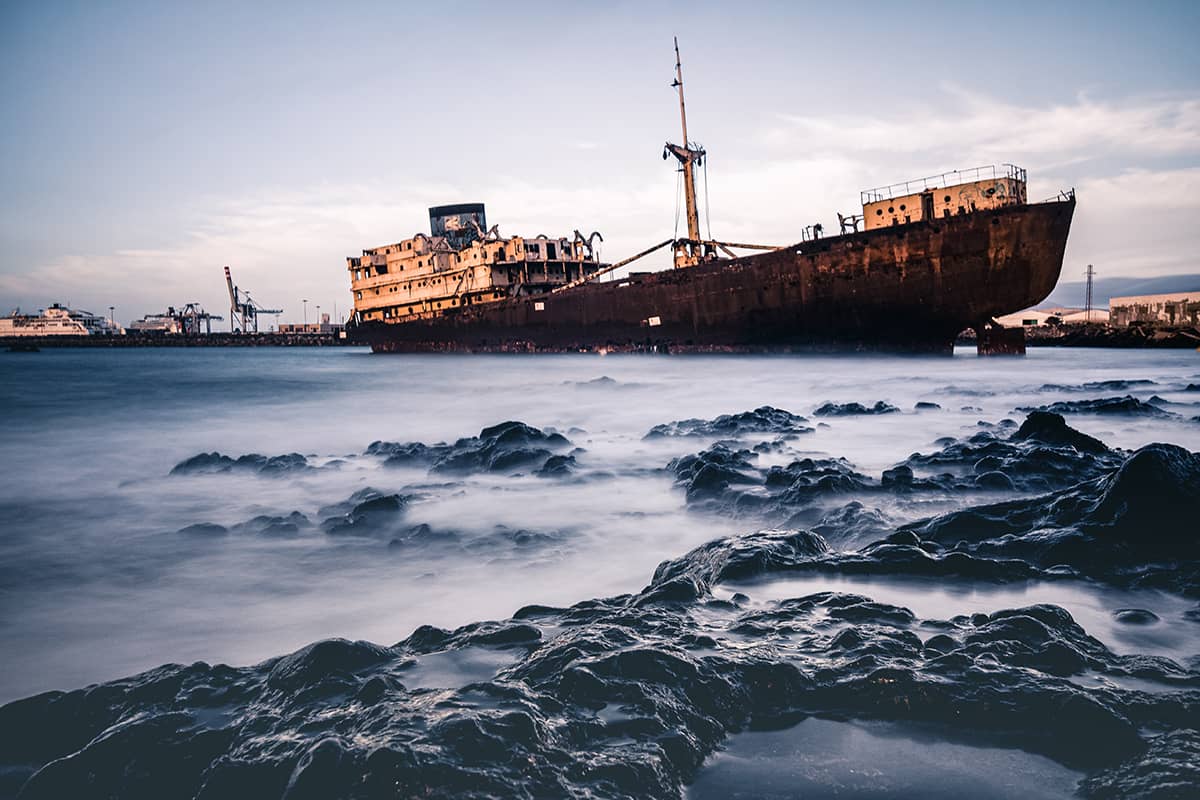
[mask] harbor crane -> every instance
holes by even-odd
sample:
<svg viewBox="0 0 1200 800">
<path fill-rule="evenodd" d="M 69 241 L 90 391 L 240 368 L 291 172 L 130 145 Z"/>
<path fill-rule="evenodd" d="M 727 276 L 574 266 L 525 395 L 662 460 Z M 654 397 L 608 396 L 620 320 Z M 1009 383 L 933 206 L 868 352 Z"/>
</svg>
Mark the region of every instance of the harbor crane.
<svg viewBox="0 0 1200 800">
<path fill-rule="evenodd" d="M 224 320 L 222 316 L 209 314 L 197 303 L 189 303 L 180 309 L 170 306 L 165 314 L 154 314 L 146 315 L 145 319 L 171 320 L 177 328 L 177 332 L 186 335 L 211 334 L 211 322 Z M 200 330 L 203 325 L 204 331 Z"/>
<path fill-rule="evenodd" d="M 258 318 L 259 314 L 281 314 L 283 309 L 269 309 L 259 306 L 247 293 L 242 291 L 233 283 L 229 266 L 225 266 L 224 271 L 230 299 L 231 327 L 231 332 L 252 333 L 259 333 Z"/>
</svg>

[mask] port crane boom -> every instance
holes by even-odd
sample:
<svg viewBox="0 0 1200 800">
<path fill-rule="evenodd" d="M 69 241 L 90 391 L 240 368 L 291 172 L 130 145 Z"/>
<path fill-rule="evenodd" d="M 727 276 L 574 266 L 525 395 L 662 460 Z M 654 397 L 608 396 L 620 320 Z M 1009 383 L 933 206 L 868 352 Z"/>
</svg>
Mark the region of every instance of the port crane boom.
<svg viewBox="0 0 1200 800">
<path fill-rule="evenodd" d="M 229 265 L 225 266 L 224 271 L 231 304 L 230 309 L 231 332 L 254 333 L 259 333 L 258 318 L 259 314 L 277 314 L 282 313 L 282 309 L 269 309 L 261 307 L 251 298 L 247 292 L 242 292 L 233 282 Z"/>
</svg>

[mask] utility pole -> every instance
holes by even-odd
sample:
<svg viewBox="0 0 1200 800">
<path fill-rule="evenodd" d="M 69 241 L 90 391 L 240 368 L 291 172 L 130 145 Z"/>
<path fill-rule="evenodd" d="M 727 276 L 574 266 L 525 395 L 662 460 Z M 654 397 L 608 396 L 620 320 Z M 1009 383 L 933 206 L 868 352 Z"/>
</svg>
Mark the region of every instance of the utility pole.
<svg viewBox="0 0 1200 800">
<path fill-rule="evenodd" d="M 111 305 L 109 306 L 110 314 L 110 326 L 115 327 L 115 313 L 114 315 L 115 307 Z"/>
<path fill-rule="evenodd" d="M 1089 264 L 1086 271 L 1085 315 L 1085 319 L 1087 323 L 1091 323 L 1093 300 L 1093 287 L 1094 269 L 1093 265 Z"/>
<path fill-rule="evenodd" d="M 301 329 L 306 331 L 307 325 L 307 299 L 302 299 L 303 309 L 303 317 L 304 327 L 305 328 Z"/>
</svg>

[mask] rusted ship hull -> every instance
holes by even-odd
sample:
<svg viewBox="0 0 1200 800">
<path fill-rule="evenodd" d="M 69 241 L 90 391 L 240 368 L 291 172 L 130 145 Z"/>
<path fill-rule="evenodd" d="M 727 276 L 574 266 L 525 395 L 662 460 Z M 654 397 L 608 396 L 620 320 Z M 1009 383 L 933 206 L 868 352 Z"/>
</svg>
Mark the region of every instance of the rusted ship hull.
<svg viewBox="0 0 1200 800">
<path fill-rule="evenodd" d="M 379 352 L 556 352 L 589 351 L 716 352 L 781 352 L 815 350 L 881 350 L 948 353 L 958 332 L 1040 302 L 1053 290 L 1060 273 L 1075 202 L 1073 198 L 1045 203 L 1012 206 L 815 240 L 743 258 L 583 285 L 560 292 L 455 309 L 439 317 L 398 323 L 370 322 L 354 325 L 349 336 Z"/>
</svg>

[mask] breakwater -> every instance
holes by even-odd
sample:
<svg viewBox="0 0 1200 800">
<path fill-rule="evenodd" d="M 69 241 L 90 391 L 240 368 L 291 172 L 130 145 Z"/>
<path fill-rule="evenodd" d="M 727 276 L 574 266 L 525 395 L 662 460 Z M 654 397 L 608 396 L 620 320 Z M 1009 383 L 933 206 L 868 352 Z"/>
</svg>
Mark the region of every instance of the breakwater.
<svg viewBox="0 0 1200 800">
<path fill-rule="evenodd" d="M 1024 329 L 1027 345 L 1031 347 L 1074 347 L 1148 349 L 1192 349 L 1200 347 L 1200 328 L 1190 327 L 1137 326 L 1119 327 L 1096 324 L 1084 325 L 1056 326 L 1031 326 Z M 965 331 L 956 341 L 959 346 L 975 345 L 974 331 Z"/>
<path fill-rule="evenodd" d="M 178 347 L 316 347 L 343 346 L 354 344 L 336 333 L 322 334 L 290 334 L 269 332 L 252 334 L 230 333 L 218 333 L 195 335 L 133 334 L 107 336 L 99 335 L 20 337 L 0 337 L 0 349 L 38 349 L 72 347 L 113 348 Z"/>
</svg>

